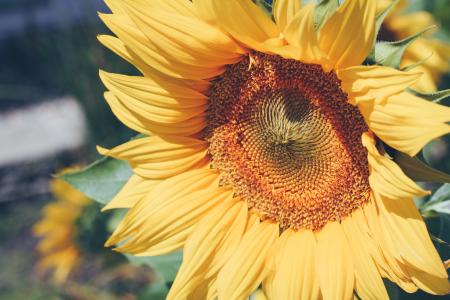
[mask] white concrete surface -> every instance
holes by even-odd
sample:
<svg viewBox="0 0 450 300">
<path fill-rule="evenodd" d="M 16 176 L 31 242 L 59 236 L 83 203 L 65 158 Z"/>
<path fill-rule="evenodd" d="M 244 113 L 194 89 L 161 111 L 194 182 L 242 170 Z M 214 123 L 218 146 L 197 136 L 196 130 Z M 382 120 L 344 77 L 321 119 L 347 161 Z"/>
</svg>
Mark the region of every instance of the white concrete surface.
<svg viewBox="0 0 450 300">
<path fill-rule="evenodd" d="M 76 149 L 84 143 L 86 135 L 86 123 L 84 114 L 80 106 L 76 100 L 70 97 L 41 103 L 34 106 L 0 113 L 0 166 L 36 160 L 53 155 L 65 150 Z"/>
</svg>

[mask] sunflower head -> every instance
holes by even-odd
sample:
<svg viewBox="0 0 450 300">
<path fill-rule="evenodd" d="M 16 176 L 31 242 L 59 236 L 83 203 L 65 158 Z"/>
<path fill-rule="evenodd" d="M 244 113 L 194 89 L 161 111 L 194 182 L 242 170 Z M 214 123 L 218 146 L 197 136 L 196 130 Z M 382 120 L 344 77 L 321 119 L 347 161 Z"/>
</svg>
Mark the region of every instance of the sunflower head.
<svg viewBox="0 0 450 300">
<path fill-rule="evenodd" d="M 302 6 L 298 0 L 275 0 L 271 18 L 250 0 L 231 0 L 123 1 L 107 0 L 113 13 L 100 16 L 117 37 L 101 36 L 100 41 L 139 69 L 143 76 L 130 76 L 101 72 L 100 76 L 108 89 L 105 97 L 116 116 L 129 127 L 146 135 L 110 150 L 99 148 L 100 153 L 128 161 L 134 173 L 123 189 L 105 208 L 130 208 L 106 245 L 119 245 L 116 250 L 139 255 L 158 255 L 184 248 L 183 263 L 167 299 L 244 299 L 261 284 L 268 299 L 350 299 L 355 291 L 362 299 L 388 299 L 382 278 L 388 278 L 410 293 L 420 288 L 430 293 L 444 294 L 450 291 L 445 268 L 431 242 L 423 222 L 412 200 L 415 196 L 428 194 L 406 175 L 396 162 L 384 151 L 385 146 L 407 156 L 414 156 L 431 140 L 450 131 L 450 109 L 424 100 L 407 91 L 422 75 L 416 69 L 402 70 L 368 62 L 389 60 L 374 47 L 377 33 L 376 1 L 372 0 L 330 1 Z"/>
</svg>

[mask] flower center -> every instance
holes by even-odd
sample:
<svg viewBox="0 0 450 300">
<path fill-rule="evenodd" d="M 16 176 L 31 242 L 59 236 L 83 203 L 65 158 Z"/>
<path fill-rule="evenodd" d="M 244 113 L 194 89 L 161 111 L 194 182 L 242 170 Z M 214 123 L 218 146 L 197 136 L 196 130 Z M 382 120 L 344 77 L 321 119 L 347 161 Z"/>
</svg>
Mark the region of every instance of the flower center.
<svg viewBox="0 0 450 300">
<path fill-rule="evenodd" d="M 221 171 L 223 182 L 233 187 L 237 196 L 247 201 L 249 207 L 257 210 L 262 219 L 268 219 L 278 222 L 281 228 L 304 228 L 315 230 L 322 228 L 327 222 L 340 220 L 369 200 L 369 193 L 367 152 L 361 142 L 361 135 L 368 129 L 362 116 L 356 108 L 347 103 L 347 97 L 340 87 L 340 82 L 334 72 L 325 73 L 320 66 L 255 52 L 239 63 L 229 66 L 224 74 L 214 80 L 209 94 L 208 122 L 205 137 L 209 142 L 209 149 L 213 167 Z"/>
</svg>

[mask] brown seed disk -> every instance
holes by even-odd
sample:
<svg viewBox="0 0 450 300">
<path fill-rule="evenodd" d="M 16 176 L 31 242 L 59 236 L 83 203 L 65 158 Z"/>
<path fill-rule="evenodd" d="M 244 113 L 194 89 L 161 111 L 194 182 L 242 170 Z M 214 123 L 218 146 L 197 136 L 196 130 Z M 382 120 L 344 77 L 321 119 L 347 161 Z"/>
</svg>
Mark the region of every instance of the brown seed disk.
<svg viewBox="0 0 450 300">
<path fill-rule="evenodd" d="M 363 118 L 356 108 L 347 103 L 347 96 L 340 87 L 340 82 L 334 72 L 325 73 L 320 66 L 255 52 L 240 62 L 228 67 L 225 73 L 213 81 L 209 94 L 208 125 L 204 138 L 209 141 L 209 150 L 213 167 L 220 170 L 224 183 L 232 186 L 238 196 L 246 200 L 250 208 L 256 209 L 263 219 L 277 221 L 282 229 L 290 228 L 318 230 L 330 221 L 341 220 L 369 200 L 369 193 L 367 152 L 361 142 L 361 134 L 368 129 Z"/>
</svg>

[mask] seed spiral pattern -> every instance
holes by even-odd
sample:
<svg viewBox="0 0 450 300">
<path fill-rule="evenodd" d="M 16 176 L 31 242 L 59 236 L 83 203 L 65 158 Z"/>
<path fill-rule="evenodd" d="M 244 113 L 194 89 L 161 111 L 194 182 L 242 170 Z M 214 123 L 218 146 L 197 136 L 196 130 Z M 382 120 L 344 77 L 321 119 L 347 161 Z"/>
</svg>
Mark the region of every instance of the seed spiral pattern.
<svg viewBox="0 0 450 300">
<path fill-rule="evenodd" d="M 361 134 L 368 130 L 363 118 L 356 108 L 347 103 L 347 96 L 340 87 L 340 82 L 334 72 L 325 73 L 321 66 L 255 52 L 239 63 L 229 66 L 224 74 L 214 80 L 209 92 L 208 125 L 203 137 L 209 142 L 209 151 L 213 167 L 221 171 L 223 183 L 233 187 L 237 196 L 247 201 L 248 205 L 259 213 L 260 217 L 278 222 L 282 230 L 287 228 L 319 230 L 328 222 L 341 220 L 369 200 L 369 193 L 367 152 L 361 142 Z"/>
</svg>

